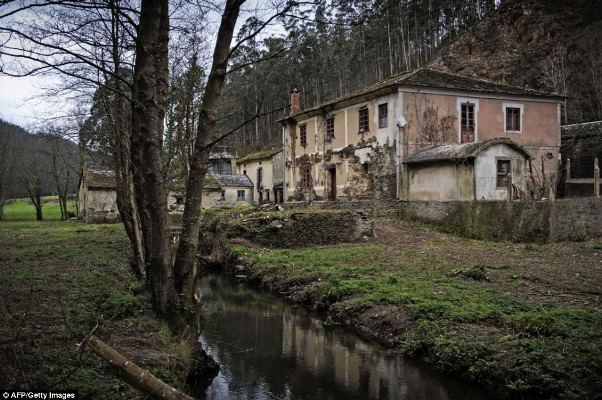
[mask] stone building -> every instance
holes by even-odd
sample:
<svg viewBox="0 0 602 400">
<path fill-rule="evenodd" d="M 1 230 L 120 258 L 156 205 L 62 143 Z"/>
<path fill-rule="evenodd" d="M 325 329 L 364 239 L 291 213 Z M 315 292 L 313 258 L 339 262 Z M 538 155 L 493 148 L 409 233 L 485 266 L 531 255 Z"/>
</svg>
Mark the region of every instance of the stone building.
<svg viewBox="0 0 602 400">
<path fill-rule="evenodd" d="M 284 161 L 282 155 L 282 149 L 252 152 L 237 160 L 237 168 L 238 174 L 242 174 L 248 176 L 254 184 L 254 191 L 253 196 L 254 202 L 258 204 L 267 203 L 283 203 L 283 198 L 282 185 L 284 177 Z"/>
<path fill-rule="evenodd" d="M 582 197 L 594 195 L 594 175 L 595 159 L 598 158 L 599 168 L 602 167 L 602 121 L 593 121 L 595 122 L 580 123 L 561 126 L 561 151 L 563 162 L 563 173 L 560 178 L 559 191 L 562 197 Z"/>
<path fill-rule="evenodd" d="M 119 214 L 116 201 L 117 196 L 116 191 L 114 172 L 109 170 L 91 169 L 85 168 L 81 175 L 79 184 L 78 197 L 78 218 L 86 222 L 119 222 Z"/>
<path fill-rule="evenodd" d="M 310 108 L 301 110 L 300 93 L 295 90 L 291 96 L 291 115 L 282 119 L 285 167 L 284 192 L 286 199 L 369 199 L 390 198 L 409 199 L 412 192 L 406 161 L 417 152 L 435 145 L 454 145 L 479 143 L 498 138 L 520 145 L 537 163 L 529 164 L 529 173 L 542 164 L 547 174 L 556 174 L 560 144 L 560 105 L 563 98 L 557 95 L 428 69 L 420 69 L 401 74 L 363 89 Z M 489 168 L 499 172 L 516 171 L 515 162 L 522 163 L 521 158 L 512 156 L 509 164 L 489 157 Z M 501 144 L 497 148 L 514 149 L 513 145 Z M 443 192 L 441 200 L 450 200 Z"/>
<path fill-rule="evenodd" d="M 203 187 L 202 208 L 226 208 L 231 207 L 237 204 L 245 204 L 253 202 L 253 183 L 246 175 L 207 175 Z"/>
<path fill-rule="evenodd" d="M 249 178 L 243 174 L 236 174 L 236 163 L 237 157 L 225 151 L 217 153 L 212 153 L 209 160 L 208 173 L 205 179 L 203 189 L 202 208 L 212 208 L 231 207 L 237 204 L 253 203 L 253 184 Z"/>
</svg>

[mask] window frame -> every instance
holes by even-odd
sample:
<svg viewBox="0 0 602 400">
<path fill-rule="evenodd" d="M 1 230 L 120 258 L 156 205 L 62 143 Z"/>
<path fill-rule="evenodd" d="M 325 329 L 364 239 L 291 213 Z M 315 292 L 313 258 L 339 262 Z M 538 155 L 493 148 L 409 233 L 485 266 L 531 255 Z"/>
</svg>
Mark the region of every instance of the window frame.
<svg viewBox="0 0 602 400">
<path fill-rule="evenodd" d="M 237 192 L 237 201 L 246 201 L 246 190 L 242 189 L 243 190 L 238 189 Z M 241 195 L 242 193 L 242 197 Z"/>
<path fill-rule="evenodd" d="M 367 105 L 363 106 L 358 109 L 358 133 L 361 134 L 368 132 L 369 132 L 369 109 Z M 365 117 L 363 114 L 365 111 Z M 365 129 L 361 129 L 365 126 Z"/>
<path fill-rule="evenodd" d="M 300 146 L 304 148 L 308 147 L 307 146 L 307 124 L 305 123 L 299 125 L 299 134 Z"/>
<path fill-rule="evenodd" d="M 299 185 L 302 191 L 308 191 L 312 186 L 312 167 L 309 165 L 302 165 L 300 168 L 299 172 L 300 174 Z"/>
<path fill-rule="evenodd" d="M 495 157 L 496 166 L 496 190 L 508 190 L 508 183 L 512 184 L 512 159 L 507 157 Z M 501 162 L 508 164 L 508 172 L 504 175 L 499 171 L 499 167 Z M 502 186 L 499 184 L 500 180 L 500 176 L 502 176 L 508 181 Z"/>
<path fill-rule="evenodd" d="M 335 138 L 335 115 L 331 115 L 326 117 L 325 122 L 325 138 L 327 142 L 332 142 Z"/>
<path fill-rule="evenodd" d="M 388 102 L 386 102 L 378 105 L 378 127 L 379 129 L 383 129 L 388 127 Z M 383 107 L 384 105 L 384 116 L 382 113 Z"/>
<path fill-rule="evenodd" d="M 520 103 L 503 103 L 503 118 L 504 132 L 507 133 L 519 134 L 523 132 L 523 125 L 524 105 Z M 519 109 L 519 130 L 509 130 L 507 124 L 507 115 L 508 109 Z"/>
<path fill-rule="evenodd" d="M 457 110 L 458 120 L 457 124 L 458 130 L 458 143 L 462 144 L 467 143 L 473 143 L 478 142 L 478 119 L 479 103 L 479 99 L 475 98 L 457 97 Z M 473 133 L 473 141 L 470 142 L 466 141 L 467 142 L 462 141 L 462 105 L 468 103 L 473 104 L 473 116 L 474 120 Z"/>
</svg>

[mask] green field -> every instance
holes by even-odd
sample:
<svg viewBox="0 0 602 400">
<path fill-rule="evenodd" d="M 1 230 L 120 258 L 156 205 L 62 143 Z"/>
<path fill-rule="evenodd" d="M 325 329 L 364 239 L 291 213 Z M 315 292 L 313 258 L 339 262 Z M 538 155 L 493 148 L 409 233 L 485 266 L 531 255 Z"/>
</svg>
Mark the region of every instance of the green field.
<svg viewBox="0 0 602 400">
<path fill-rule="evenodd" d="M 17 199 L 9 201 L 4 208 L 4 214 L 3 221 L 35 221 L 35 209 L 30 200 L 25 198 L 23 199 Z M 43 199 L 43 206 L 42 211 L 44 220 L 60 220 L 61 215 L 57 196 L 45 196 Z M 68 203 L 68 210 L 76 214 L 75 202 L 71 200 Z"/>
</svg>

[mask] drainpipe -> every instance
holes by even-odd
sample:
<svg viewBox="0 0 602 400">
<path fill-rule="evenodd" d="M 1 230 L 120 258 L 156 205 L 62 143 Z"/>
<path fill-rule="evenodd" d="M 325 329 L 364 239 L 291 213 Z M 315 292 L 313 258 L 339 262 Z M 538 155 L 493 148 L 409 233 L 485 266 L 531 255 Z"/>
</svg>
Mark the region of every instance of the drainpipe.
<svg viewBox="0 0 602 400">
<path fill-rule="evenodd" d="M 287 173 L 287 142 L 286 138 L 287 132 L 287 125 L 283 123 L 282 126 L 282 144 L 283 148 L 282 155 L 282 172 L 283 176 L 282 177 L 282 203 L 284 203 L 288 197 L 288 191 L 286 183 Z"/>
<path fill-rule="evenodd" d="M 406 119 L 401 115 L 397 120 L 396 143 L 396 196 L 398 200 L 402 198 L 402 162 L 404 157 L 403 150 L 403 137 L 404 129 L 407 123 Z"/>
</svg>

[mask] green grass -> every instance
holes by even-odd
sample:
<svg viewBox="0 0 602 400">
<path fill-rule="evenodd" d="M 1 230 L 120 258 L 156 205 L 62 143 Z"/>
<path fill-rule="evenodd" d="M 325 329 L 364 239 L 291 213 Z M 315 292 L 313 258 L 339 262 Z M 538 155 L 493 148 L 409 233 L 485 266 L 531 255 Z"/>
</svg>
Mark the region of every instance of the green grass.
<svg viewBox="0 0 602 400">
<path fill-rule="evenodd" d="M 36 216 L 34 207 L 29 199 L 15 199 L 5 204 L 3 221 L 35 221 Z M 60 220 L 61 215 L 57 196 L 45 196 L 43 199 L 43 205 L 42 210 L 43 216 L 43 220 L 50 221 L 56 221 Z M 70 200 L 68 203 L 68 211 L 75 213 L 76 211 L 74 202 Z"/>
<path fill-rule="evenodd" d="M 107 363 L 86 351 L 82 357 L 76 344 L 96 326 L 95 335 L 112 345 L 126 356 L 177 386 L 182 388 L 183 372 L 190 361 L 190 354 L 180 342 L 170 334 L 167 325 L 155 318 L 144 285 L 136 281 L 128 269 L 129 247 L 122 225 L 97 225 L 74 222 L 20 222 L 8 221 L 0 223 L 0 335 L 0 354 L 6 355 L 0 366 L 1 381 L 8 387 L 44 387 L 77 389 L 84 398 L 104 399 L 125 398 L 140 399 L 145 397 L 126 384 L 107 368 Z M 18 337 L 25 337 L 25 341 L 12 341 Z"/>
<path fill-rule="evenodd" d="M 433 257 L 426 251 L 372 244 L 314 249 L 264 249 L 239 245 L 233 247 L 232 252 L 252 266 L 252 274 L 282 290 L 302 287 L 313 308 L 336 314 L 342 310 L 360 310 L 379 305 L 402 306 L 414 322 L 407 325 L 399 350 L 407 354 L 423 355 L 447 372 L 456 372 L 472 380 L 502 388 L 510 397 L 541 398 L 585 398 L 602 390 L 599 378 L 602 366 L 602 310 L 587 310 L 555 304 L 538 305 L 525 302 L 507 292 L 506 286 L 490 280 L 487 275 L 491 271 L 506 271 L 510 265 L 475 266 L 468 260 L 452 263 Z M 484 242 L 475 242 L 475 246 L 485 246 Z"/>
</svg>

